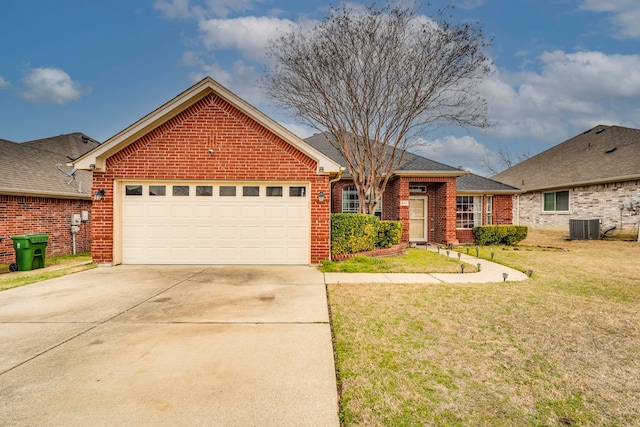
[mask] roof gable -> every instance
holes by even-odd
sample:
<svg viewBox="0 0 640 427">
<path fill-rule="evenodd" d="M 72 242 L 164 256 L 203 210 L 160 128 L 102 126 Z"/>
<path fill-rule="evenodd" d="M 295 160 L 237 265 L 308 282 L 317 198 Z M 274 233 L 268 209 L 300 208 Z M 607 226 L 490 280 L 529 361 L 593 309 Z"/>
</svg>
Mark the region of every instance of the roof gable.
<svg viewBox="0 0 640 427">
<path fill-rule="evenodd" d="M 341 166 L 328 157 L 307 144 L 291 132 L 278 123 L 274 121 L 252 106 L 209 77 L 207 77 L 194 85 L 157 109 L 106 141 L 99 147 L 76 160 L 73 164 L 76 168 L 99 171 L 105 171 L 106 159 L 117 153 L 148 133 L 170 120 L 208 95 L 213 93 L 221 98 L 259 124 L 317 162 L 319 172 L 330 173 L 338 173 Z"/>
<path fill-rule="evenodd" d="M 640 130 L 616 126 L 599 125 L 591 129 L 559 144 L 496 175 L 492 178 L 506 184 L 518 187 L 526 191 L 560 188 L 628 180 L 640 178 Z"/>
</svg>

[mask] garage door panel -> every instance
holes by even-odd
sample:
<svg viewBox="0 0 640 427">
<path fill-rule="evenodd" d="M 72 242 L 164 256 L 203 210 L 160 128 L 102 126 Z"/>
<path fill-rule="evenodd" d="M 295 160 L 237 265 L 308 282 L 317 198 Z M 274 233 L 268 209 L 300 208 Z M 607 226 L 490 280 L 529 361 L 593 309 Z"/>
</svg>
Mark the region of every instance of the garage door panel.
<svg viewBox="0 0 640 427">
<path fill-rule="evenodd" d="M 166 196 L 149 196 L 148 188 L 144 187 L 142 196 L 122 196 L 122 255 L 124 263 L 177 264 L 305 264 L 309 262 L 310 220 L 310 204 L 307 197 L 288 197 L 287 183 L 280 183 L 284 189 L 283 196 L 267 197 L 266 186 L 274 183 L 260 184 L 259 197 L 242 196 L 241 186 L 248 183 L 235 183 L 239 190 L 238 196 L 221 197 L 215 183 L 190 183 L 189 195 L 175 196 L 168 190 Z M 196 196 L 196 185 L 213 185 L 213 191 L 211 196 Z M 175 183 L 154 183 L 153 185 L 175 185 Z M 234 183 L 225 183 L 218 185 L 230 186 Z M 299 182 L 290 185 L 300 186 Z"/>
</svg>

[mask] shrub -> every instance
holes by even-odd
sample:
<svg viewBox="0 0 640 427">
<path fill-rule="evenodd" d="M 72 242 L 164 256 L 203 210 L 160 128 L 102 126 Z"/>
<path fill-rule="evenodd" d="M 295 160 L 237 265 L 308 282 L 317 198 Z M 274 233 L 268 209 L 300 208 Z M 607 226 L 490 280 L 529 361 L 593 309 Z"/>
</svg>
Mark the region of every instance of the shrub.
<svg viewBox="0 0 640 427">
<path fill-rule="evenodd" d="M 477 244 L 482 245 L 491 245 L 502 244 L 511 246 L 523 240 L 527 237 L 528 229 L 526 226 L 505 225 L 495 225 L 493 226 L 479 226 L 472 229 Z"/>
<path fill-rule="evenodd" d="M 392 221 L 387 220 L 379 222 L 377 246 L 384 248 L 388 248 L 392 246 L 400 243 L 402 235 L 402 223 L 399 221 Z"/>
<path fill-rule="evenodd" d="M 331 214 L 331 254 L 336 255 L 360 252 L 374 250 L 378 239 L 378 231 L 379 219 L 373 215 L 348 213 L 346 214 Z"/>
</svg>

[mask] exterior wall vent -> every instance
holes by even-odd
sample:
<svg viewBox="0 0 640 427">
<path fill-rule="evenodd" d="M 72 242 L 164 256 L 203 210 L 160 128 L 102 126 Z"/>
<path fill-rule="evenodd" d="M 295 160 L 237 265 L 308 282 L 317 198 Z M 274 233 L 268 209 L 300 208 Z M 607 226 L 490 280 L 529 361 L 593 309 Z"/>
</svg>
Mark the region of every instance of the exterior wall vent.
<svg viewBox="0 0 640 427">
<path fill-rule="evenodd" d="M 600 218 L 576 218 L 569 220 L 570 236 L 570 240 L 600 240 Z"/>
</svg>

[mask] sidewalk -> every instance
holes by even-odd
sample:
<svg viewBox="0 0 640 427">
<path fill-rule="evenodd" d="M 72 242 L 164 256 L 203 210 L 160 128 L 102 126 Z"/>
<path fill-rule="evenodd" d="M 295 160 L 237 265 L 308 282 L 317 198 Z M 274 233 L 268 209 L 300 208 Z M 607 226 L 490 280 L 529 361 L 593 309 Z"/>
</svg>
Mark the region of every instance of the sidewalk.
<svg viewBox="0 0 640 427">
<path fill-rule="evenodd" d="M 490 261 L 461 253 L 459 261 L 474 265 L 481 264 L 480 272 L 468 273 L 324 273 L 326 284 L 353 283 L 404 283 L 408 284 L 423 283 L 427 284 L 448 283 L 479 283 L 512 282 L 528 280 L 528 276 L 522 272 Z M 458 258 L 459 252 L 450 251 L 449 257 Z M 437 247 L 429 245 L 426 249 L 437 253 Z M 447 256 L 446 249 L 440 249 L 440 255 Z M 504 274 L 508 275 L 505 280 Z"/>
</svg>

